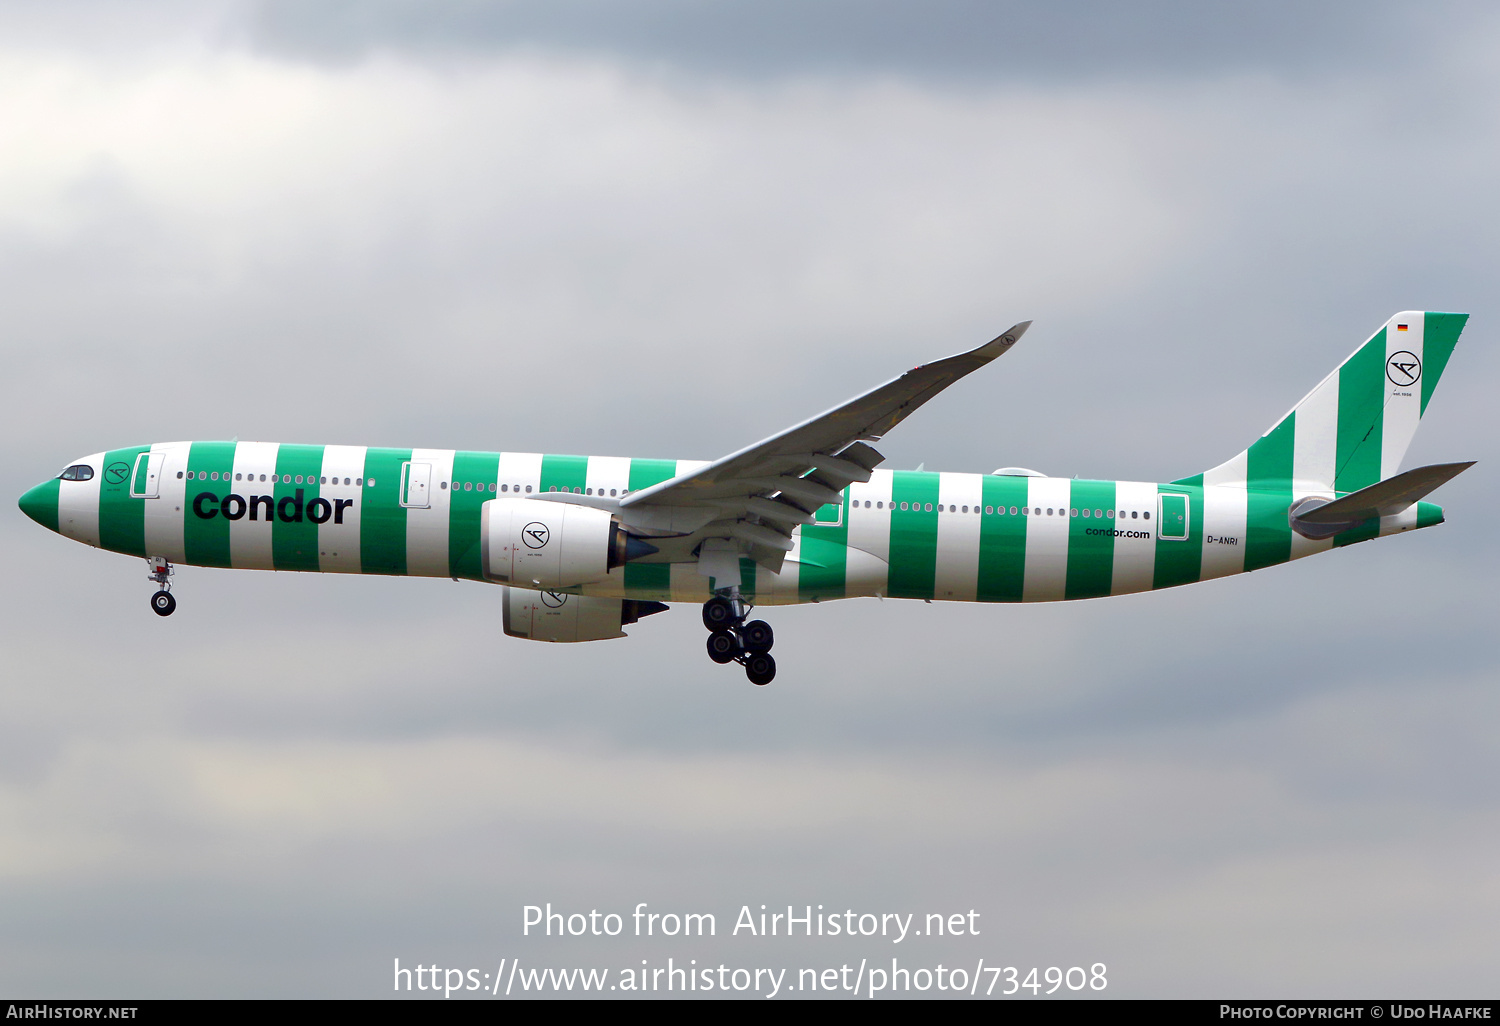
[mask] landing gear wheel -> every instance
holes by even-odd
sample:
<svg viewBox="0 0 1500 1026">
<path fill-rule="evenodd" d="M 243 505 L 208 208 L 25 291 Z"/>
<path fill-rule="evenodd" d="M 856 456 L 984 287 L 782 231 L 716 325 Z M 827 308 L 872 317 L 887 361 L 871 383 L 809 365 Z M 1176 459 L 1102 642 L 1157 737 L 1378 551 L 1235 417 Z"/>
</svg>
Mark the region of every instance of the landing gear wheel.
<svg viewBox="0 0 1500 1026">
<path fill-rule="evenodd" d="M 763 653 L 750 656 L 745 661 L 745 668 L 747 677 L 751 683 L 760 686 L 768 684 L 773 680 L 776 674 L 776 667 L 774 658 L 770 654 Z"/>
<path fill-rule="evenodd" d="M 151 607 L 156 614 L 163 617 L 171 615 L 176 607 L 176 601 L 169 591 L 159 591 L 151 597 Z"/>
<path fill-rule="evenodd" d="M 724 630 L 737 624 L 742 618 L 739 614 L 734 603 L 722 596 L 717 596 L 705 602 L 702 613 L 703 621 L 706 628 L 712 631 Z"/>
<path fill-rule="evenodd" d="M 755 620 L 746 624 L 738 631 L 740 639 L 746 652 L 753 655 L 768 653 L 774 645 L 774 633 L 771 627 L 765 620 Z"/>
<path fill-rule="evenodd" d="M 733 632 L 726 630 L 719 630 L 710 635 L 707 642 L 707 651 L 709 656 L 715 663 L 724 664 L 731 662 L 739 656 L 741 647 L 740 642 Z"/>
</svg>

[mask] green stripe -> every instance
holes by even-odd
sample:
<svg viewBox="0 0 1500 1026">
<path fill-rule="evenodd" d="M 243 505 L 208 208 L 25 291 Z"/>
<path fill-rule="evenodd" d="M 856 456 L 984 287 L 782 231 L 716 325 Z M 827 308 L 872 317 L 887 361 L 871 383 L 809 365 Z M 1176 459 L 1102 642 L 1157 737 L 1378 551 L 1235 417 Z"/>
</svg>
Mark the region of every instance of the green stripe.
<svg viewBox="0 0 1500 1026">
<path fill-rule="evenodd" d="M 631 562 L 624 567 L 624 586 L 626 593 L 632 597 L 665 601 L 670 599 L 670 564 Z M 631 459 L 628 487 L 632 493 L 676 476 L 676 460 Z"/>
<path fill-rule="evenodd" d="M 499 453 L 459 451 L 455 454 L 450 505 L 449 546 L 450 576 L 478 580 L 482 578 L 480 535 L 482 504 L 495 496 L 489 489 L 498 479 Z"/>
<path fill-rule="evenodd" d="M 918 598 L 934 598 L 939 514 L 935 511 L 940 489 L 939 474 L 897 470 L 893 475 L 888 593 L 891 597 Z M 901 502 L 908 503 L 909 509 L 900 509 Z"/>
<path fill-rule="evenodd" d="M 1440 505 L 1420 500 L 1417 504 L 1417 515 L 1416 528 L 1423 528 L 1443 523 L 1445 519 L 1443 509 Z"/>
<path fill-rule="evenodd" d="M 588 458 L 584 456 L 558 455 L 544 455 L 541 466 L 540 477 L 540 490 L 544 492 L 552 490 L 575 491 L 581 493 L 586 484 L 588 465 Z"/>
<path fill-rule="evenodd" d="M 1444 371 L 1449 359 L 1468 318 L 1467 314 L 1431 312 L 1425 314 L 1424 326 L 1421 413 L 1425 412 L 1432 393 Z"/>
<path fill-rule="evenodd" d="M 1342 547 L 1373 539 L 1379 536 L 1380 518 L 1372 518 L 1347 531 L 1334 536 L 1332 543 L 1334 547 Z"/>
<path fill-rule="evenodd" d="M 1247 452 L 1247 486 L 1253 489 L 1274 490 L 1290 490 L 1292 486 L 1295 428 L 1296 415 L 1294 411 L 1269 432 L 1251 445 Z"/>
<path fill-rule="evenodd" d="M 146 500 L 142 498 L 131 498 L 129 493 L 135 458 L 141 453 L 149 451 L 149 445 L 108 451 L 103 458 L 103 471 L 100 489 L 99 526 L 101 548 L 133 555 L 145 556 L 144 527 L 144 509 Z M 119 478 L 117 484 L 110 481 L 114 476 Z M 123 470 L 118 470 L 118 465 L 123 465 Z"/>
<path fill-rule="evenodd" d="M 982 493 L 986 511 L 981 520 L 980 547 L 976 598 L 980 601 L 1022 601 L 1024 581 L 1026 526 L 1030 518 L 1019 514 L 1020 508 L 1028 504 L 1027 478 L 993 475 L 986 475 L 983 480 Z M 993 507 L 1005 507 L 1004 515 L 988 512 Z M 1010 513 L 1012 507 L 1016 508 L 1016 516 Z"/>
<path fill-rule="evenodd" d="M 806 561 L 799 567 L 798 588 L 799 599 L 803 600 L 844 598 L 847 592 L 848 495 L 845 491 L 842 508 L 828 504 L 817 512 L 826 518 L 830 511 L 842 510 L 838 526 L 819 523 L 802 526 L 800 533 L 801 541 L 799 554 Z"/>
<path fill-rule="evenodd" d="M 1203 493 L 1201 488 L 1177 487 L 1159 487 L 1158 494 L 1180 494 L 1188 496 L 1189 510 L 1189 533 L 1185 540 L 1168 540 L 1156 539 L 1153 588 L 1165 588 L 1201 580 L 1202 543 Z M 1154 515 L 1159 518 L 1160 503 Z"/>
<path fill-rule="evenodd" d="M 740 588 L 742 596 L 752 603 L 755 601 L 758 569 L 757 565 L 751 558 L 741 557 L 739 562 L 741 579 Z"/>
<path fill-rule="evenodd" d="M 54 532 L 59 532 L 60 516 L 60 491 L 61 481 L 55 478 L 29 489 L 20 499 L 20 509 L 41 525 Z"/>
<path fill-rule="evenodd" d="M 368 448 L 364 466 L 365 486 L 362 496 L 363 506 L 360 517 L 361 551 L 361 569 L 363 573 L 390 574 L 405 574 L 407 567 L 406 552 L 407 510 L 398 502 L 402 464 L 411 460 L 412 449 Z"/>
<path fill-rule="evenodd" d="M 1249 448 L 1247 458 L 1248 483 L 1245 570 L 1249 571 L 1285 562 L 1290 559 L 1291 533 L 1287 519 L 1287 511 L 1292 501 L 1291 487 L 1295 422 L 1295 412 Z"/>
<path fill-rule="evenodd" d="M 1114 538 L 1114 521 L 1101 515 L 1115 506 L 1115 483 L 1111 481 L 1072 481 L 1070 496 L 1071 509 L 1078 509 L 1080 515 L 1070 519 L 1065 597 L 1069 599 L 1098 597 L 1110 595 L 1112 582 Z M 1101 516 L 1094 516 L 1096 509 Z M 1089 516 L 1082 515 L 1086 509 Z"/>
<path fill-rule="evenodd" d="M 319 570 L 318 525 L 307 516 L 307 505 L 319 496 L 319 481 L 323 460 L 323 446 L 282 444 L 278 449 L 276 472 L 280 479 L 274 486 L 275 514 L 272 533 L 273 564 L 276 570 L 297 571 L 315 571 Z"/>
<path fill-rule="evenodd" d="M 1379 482 L 1383 441 L 1383 408 L 1387 394 L 1386 363 L 1386 330 L 1382 329 L 1342 365 L 1338 373 L 1338 415 L 1334 486 L 1336 491 L 1351 492 Z"/>
<path fill-rule="evenodd" d="M 184 553 L 186 563 L 203 566 L 228 567 L 232 565 L 230 543 L 230 522 L 219 511 L 221 499 L 234 491 L 231 475 L 236 447 L 235 442 L 193 442 L 190 447 L 187 471 L 193 478 L 186 481 L 184 517 Z"/>
</svg>

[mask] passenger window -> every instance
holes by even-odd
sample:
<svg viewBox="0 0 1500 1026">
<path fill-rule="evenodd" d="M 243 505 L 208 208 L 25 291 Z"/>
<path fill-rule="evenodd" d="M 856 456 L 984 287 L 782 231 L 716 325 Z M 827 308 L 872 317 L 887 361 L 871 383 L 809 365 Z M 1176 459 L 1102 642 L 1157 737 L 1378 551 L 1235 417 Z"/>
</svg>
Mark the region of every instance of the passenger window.
<svg viewBox="0 0 1500 1026">
<path fill-rule="evenodd" d="M 354 481 L 355 486 L 363 486 L 363 478 L 355 478 Z M 263 476 L 261 480 L 264 480 Z"/>
<path fill-rule="evenodd" d="M 1016 515 L 1018 511 L 1016 507 L 1010 507 L 1010 515 Z"/>
<path fill-rule="evenodd" d="M 1149 511 L 1144 511 L 1142 514 L 1142 519 L 1148 520 L 1152 517 Z"/>
</svg>

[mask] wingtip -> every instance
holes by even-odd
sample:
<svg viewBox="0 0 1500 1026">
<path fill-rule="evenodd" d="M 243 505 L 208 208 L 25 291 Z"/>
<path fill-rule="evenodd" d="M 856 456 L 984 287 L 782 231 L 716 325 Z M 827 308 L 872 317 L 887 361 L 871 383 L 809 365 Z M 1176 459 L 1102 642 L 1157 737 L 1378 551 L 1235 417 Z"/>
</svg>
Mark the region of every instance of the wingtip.
<svg viewBox="0 0 1500 1026">
<path fill-rule="evenodd" d="M 1016 343 L 1033 322 L 1028 320 L 1016 324 L 979 349 L 977 353 L 984 354 L 997 355 L 1007 350 Z"/>
</svg>

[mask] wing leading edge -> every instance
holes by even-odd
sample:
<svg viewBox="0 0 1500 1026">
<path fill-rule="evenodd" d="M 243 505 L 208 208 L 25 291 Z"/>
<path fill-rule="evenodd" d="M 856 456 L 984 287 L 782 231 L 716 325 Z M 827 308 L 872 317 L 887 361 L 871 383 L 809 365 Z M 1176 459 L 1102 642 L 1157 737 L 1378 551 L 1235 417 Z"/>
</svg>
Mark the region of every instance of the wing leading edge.
<svg viewBox="0 0 1500 1026">
<path fill-rule="evenodd" d="M 1008 351 L 1032 323 L 1025 320 L 976 349 L 915 368 L 886 383 L 806 421 L 699 468 L 627 496 L 619 504 L 622 520 L 631 528 L 653 536 L 691 536 L 694 545 L 720 538 L 732 544 L 703 545 L 701 561 L 714 551 L 715 578 L 725 579 L 724 567 L 743 553 L 776 573 L 793 547 L 792 532 L 799 525 L 812 523 L 815 509 L 836 501 L 850 482 L 866 482 L 884 457 L 870 445 L 944 389 Z"/>
</svg>

